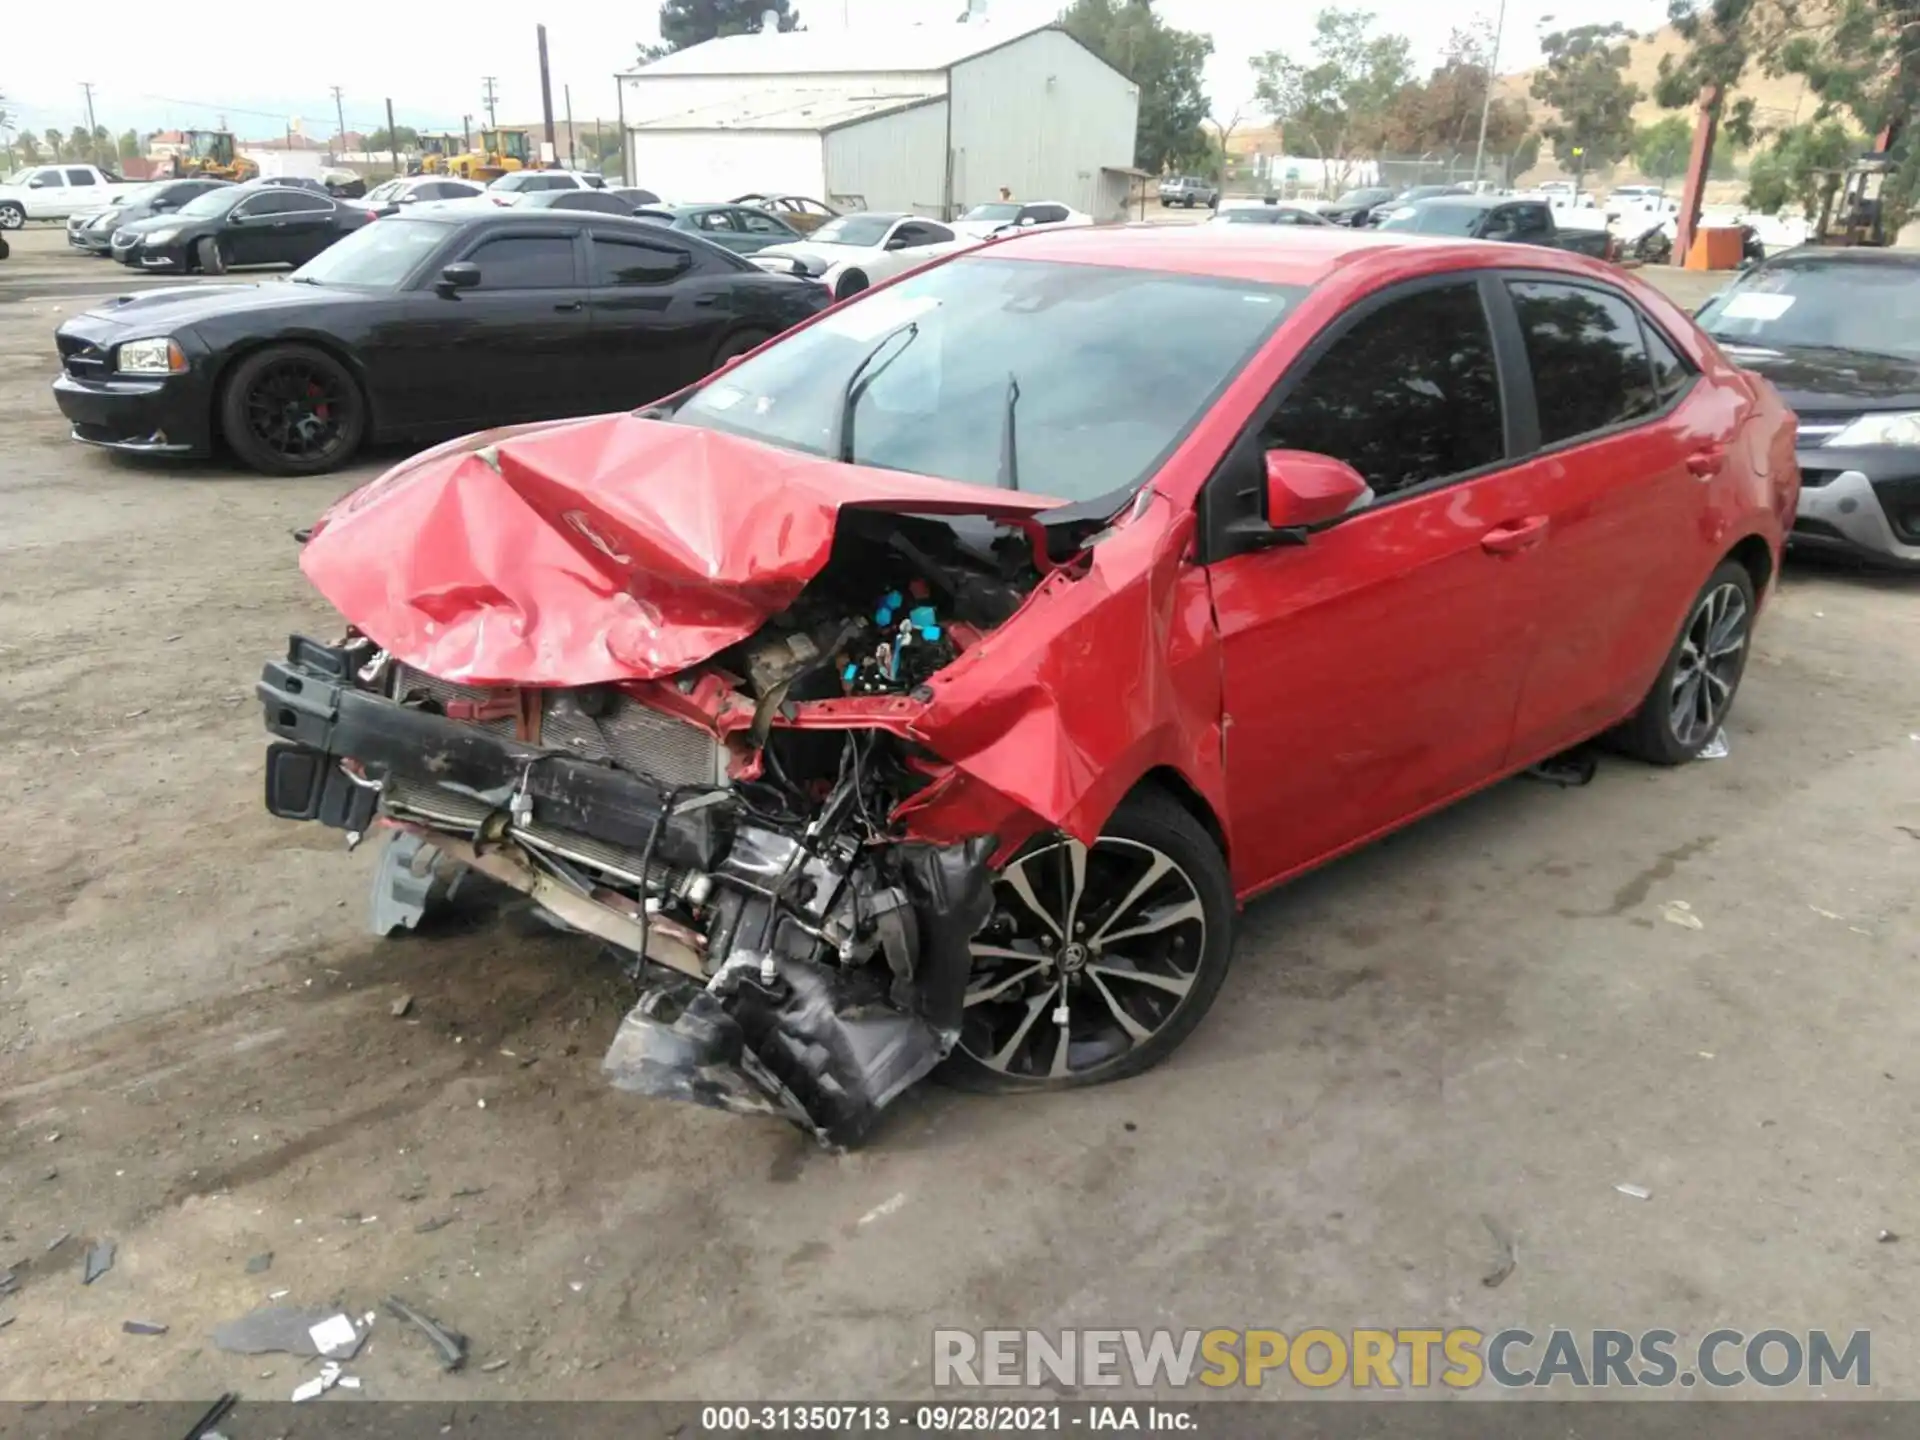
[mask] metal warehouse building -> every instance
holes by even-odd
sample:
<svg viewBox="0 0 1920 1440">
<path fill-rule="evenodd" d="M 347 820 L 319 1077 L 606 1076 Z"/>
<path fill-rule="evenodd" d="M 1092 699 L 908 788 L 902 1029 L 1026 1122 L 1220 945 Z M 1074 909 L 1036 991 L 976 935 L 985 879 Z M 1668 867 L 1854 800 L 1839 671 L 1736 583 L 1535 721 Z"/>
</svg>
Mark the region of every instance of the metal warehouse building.
<svg viewBox="0 0 1920 1440">
<path fill-rule="evenodd" d="M 627 181 L 681 202 L 724 200 L 746 192 L 786 192 L 824 199 L 840 208 L 911 211 L 948 219 L 1010 187 L 1020 199 L 1059 201 L 1107 221 L 1123 213 L 1132 174 L 1139 88 L 1054 24 L 1015 28 L 976 21 L 873 32 L 767 32 L 716 39 L 670 55 L 620 77 Z"/>
</svg>

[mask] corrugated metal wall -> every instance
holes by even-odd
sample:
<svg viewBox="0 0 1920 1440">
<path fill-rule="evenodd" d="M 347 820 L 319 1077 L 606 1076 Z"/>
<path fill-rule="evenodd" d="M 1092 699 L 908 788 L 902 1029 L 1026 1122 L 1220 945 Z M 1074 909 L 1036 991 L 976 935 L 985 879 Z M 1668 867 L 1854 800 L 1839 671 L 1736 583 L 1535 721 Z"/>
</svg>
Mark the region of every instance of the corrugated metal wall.
<svg viewBox="0 0 1920 1440">
<path fill-rule="evenodd" d="M 1066 202 L 1100 220 L 1113 220 L 1124 203 L 1125 183 L 1102 179 L 1102 167 L 1130 167 L 1133 162 L 1139 100 L 1137 87 L 1062 32 L 1047 30 L 962 63 L 952 71 L 951 91 L 955 213 L 997 197 L 999 186 L 1009 186 L 1020 200 Z"/>
<path fill-rule="evenodd" d="M 845 209 L 863 203 L 865 209 L 908 211 L 932 217 L 940 215 L 947 122 L 947 104 L 933 103 L 840 128 L 825 135 L 828 202 Z"/>
<path fill-rule="evenodd" d="M 719 202 L 753 191 L 782 192 L 818 197 L 826 189 L 821 135 L 809 132 L 703 131 L 652 131 L 642 128 L 629 128 L 629 161 L 632 182 L 654 191 L 673 203 Z"/>
</svg>

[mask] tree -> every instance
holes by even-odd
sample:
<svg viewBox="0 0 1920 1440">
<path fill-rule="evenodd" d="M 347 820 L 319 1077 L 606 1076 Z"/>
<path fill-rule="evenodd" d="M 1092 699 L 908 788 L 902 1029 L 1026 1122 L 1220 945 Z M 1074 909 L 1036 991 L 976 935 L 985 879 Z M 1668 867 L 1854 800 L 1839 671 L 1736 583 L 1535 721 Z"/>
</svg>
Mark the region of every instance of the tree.
<svg viewBox="0 0 1920 1440">
<path fill-rule="evenodd" d="M 65 142 L 61 131 L 56 127 L 49 126 L 42 132 L 49 151 L 49 158 L 55 162 L 65 158 Z"/>
<path fill-rule="evenodd" d="M 118 136 L 116 148 L 119 159 L 124 160 L 139 158 L 142 153 L 142 147 L 137 131 L 132 128 Z"/>
<path fill-rule="evenodd" d="M 1633 153 L 1638 171 L 1645 177 L 1663 183 L 1684 172 L 1690 156 L 1694 127 L 1679 115 L 1667 115 L 1650 125 L 1639 128 L 1634 140 Z"/>
<path fill-rule="evenodd" d="M 1152 8 L 1152 0 L 1077 0 L 1061 19 L 1068 33 L 1134 82 L 1140 92 L 1134 164 L 1150 173 L 1200 168 L 1211 161 L 1214 144 L 1205 127 L 1210 107 L 1204 87 L 1204 66 L 1213 49 L 1211 37 L 1166 26 Z"/>
<path fill-rule="evenodd" d="M 1277 50 L 1252 59 L 1258 101 L 1286 132 L 1289 145 L 1304 141 L 1323 161 L 1332 162 L 1329 177 L 1336 186 L 1344 185 L 1356 156 L 1377 151 L 1382 144 L 1395 100 L 1411 79 L 1410 44 L 1403 35 L 1373 33 L 1374 15 L 1366 11 L 1326 9 L 1316 13 L 1310 58 L 1302 61 Z"/>
<path fill-rule="evenodd" d="M 85 126 L 74 126 L 70 134 L 67 148 L 68 158 L 85 161 L 93 159 L 94 137 Z"/>
<path fill-rule="evenodd" d="M 1636 131 L 1631 113 L 1643 92 L 1624 78 L 1632 34 L 1618 23 L 1582 26 L 1546 36 L 1540 43 L 1547 62 L 1536 74 L 1531 87 L 1532 96 L 1557 111 L 1556 117 L 1542 128 L 1560 164 L 1578 174 L 1589 168 L 1617 162 L 1632 150 Z"/>
<path fill-rule="evenodd" d="M 1741 147 L 1754 143 L 1754 103 L 1750 97 L 1728 103 L 1731 93 L 1741 80 L 1755 48 L 1773 45 L 1780 12 L 1766 0 L 1671 0 L 1669 20 L 1687 46 L 1681 53 L 1662 55 L 1653 97 L 1668 109 L 1691 108 L 1710 86 L 1718 124 Z"/>
<path fill-rule="evenodd" d="M 1481 108 L 1495 79 L 1491 64 L 1493 34 L 1490 25 L 1483 20 L 1452 31 L 1440 64 L 1425 81 L 1411 81 L 1400 88 L 1389 105 L 1382 134 L 1383 148 L 1415 156 L 1436 152 L 1451 156 L 1471 154 L 1478 148 Z M 1518 146 L 1530 129 L 1530 114 L 1524 101 L 1497 100 L 1487 107 L 1486 147 L 1488 155 L 1504 156 Z"/>
<path fill-rule="evenodd" d="M 1865 147 L 1865 140 L 1834 119 L 1808 121 L 1777 132 L 1769 146 L 1754 158 L 1749 170 L 1747 204 L 1758 211 L 1773 212 L 1795 203 L 1807 219 L 1817 218 L 1832 204 L 1847 163 Z"/>
<path fill-rule="evenodd" d="M 391 133 L 385 128 L 377 129 L 367 138 L 367 150 L 375 153 L 395 150 L 410 151 L 419 149 L 420 136 L 415 128 L 398 124 Z"/>
<path fill-rule="evenodd" d="M 660 31 L 666 52 L 677 51 L 719 37 L 761 32 L 764 12 L 773 11 L 778 15 L 776 27 L 779 32 L 790 32 L 800 27 L 800 15 L 791 8 L 791 0 L 665 0 L 659 11 Z"/>
</svg>

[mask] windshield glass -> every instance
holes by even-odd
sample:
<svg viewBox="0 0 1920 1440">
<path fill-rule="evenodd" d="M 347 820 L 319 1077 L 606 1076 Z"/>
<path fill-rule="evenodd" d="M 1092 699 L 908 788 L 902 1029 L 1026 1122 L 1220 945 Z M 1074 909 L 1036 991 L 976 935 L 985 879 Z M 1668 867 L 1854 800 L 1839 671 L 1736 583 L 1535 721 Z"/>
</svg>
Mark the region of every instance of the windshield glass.
<svg viewBox="0 0 1920 1440">
<path fill-rule="evenodd" d="M 322 252 L 297 270 L 291 278 L 305 282 L 387 290 L 397 287 L 432 250 L 449 237 L 455 227 L 451 222 L 409 216 L 383 219 L 363 227 Z"/>
<path fill-rule="evenodd" d="M 371 202 L 383 201 L 404 192 L 406 186 L 404 181 L 395 179 L 382 183 L 366 193 L 364 200 Z"/>
<path fill-rule="evenodd" d="M 199 195 L 182 206 L 176 213 L 179 217 L 216 217 L 224 214 L 248 195 L 255 192 L 239 187 L 223 187 Z"/>
<path fill-rule="evenodd" d="M 1018 219 L 1021 208 L 1018 203 L 989 203 L 979 205 L 966 212 L 961 218 L 965 221 L 988 221 L 1001 222 Z"/>
<path fill-rule="evenodd" d="M 1909 265 L 1845 262 L 1777 266 L 1760 270 L 1713 299 L 1698 315 L 1700 326 L 1721 343 L 1769 348 L 1796 346 L 1842 348 L 1920 360 L 1920 275 Z"/>
<path fill-rule="evenodd" d="M 1485 212 L 1480 206 L 1425 202 L 1393 210 L 1381 223 L 1379 228 L 1385 230 L 1465 237 L 1473 234 Z"/>
<path fill-rule="evenodd" d="M 1280 321 L 1301 289 L 1129 269 L 997 259 L 982 256 L 926 270 L 804 329 L 696 391 L 673 418 L 797 450 L 867 465 L 1080 501 L 1120 494 L 1151 474 Z M 850 426 L 844 419 L 850 390 L 857 397 Z"/>
<path fill-rule="evenodd" d="M 893 223 L 893 217 L 864 215 L 853 215 L 835 219 L 818 228 L 808 239 L 810 243 L 869 247 L 879 245 Z"/>
<path fill-rule="evenodd" d="M 1339 207 L 1349 207 L 1376 203 L 1392 197 L 1392 192 L 1381 188 L 1364 188 L 1347 191 L 1334 203 Z"/>
</svg>

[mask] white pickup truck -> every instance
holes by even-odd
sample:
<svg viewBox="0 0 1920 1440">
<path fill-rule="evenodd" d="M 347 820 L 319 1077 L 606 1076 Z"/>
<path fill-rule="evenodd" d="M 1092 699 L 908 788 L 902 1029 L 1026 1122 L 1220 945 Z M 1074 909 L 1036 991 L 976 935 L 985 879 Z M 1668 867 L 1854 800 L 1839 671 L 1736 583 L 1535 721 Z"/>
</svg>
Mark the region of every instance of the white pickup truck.
<svg viewBox="0 0 1920 1440">
<path fill-rule="evenodd" d="M 20 169 L 0 183 L 0 230 L 18 230 L 30 219 L 63 219 L 79 211 L 107 208 L 119 196 L 138 187 L 89 164 L 47 164 Z"/>
</svg>

